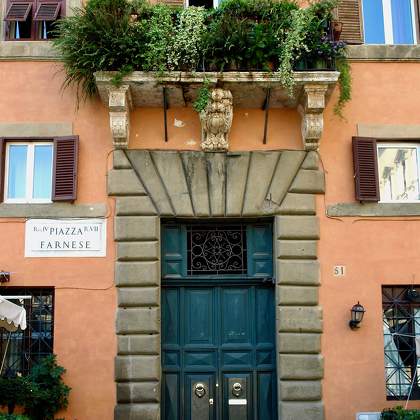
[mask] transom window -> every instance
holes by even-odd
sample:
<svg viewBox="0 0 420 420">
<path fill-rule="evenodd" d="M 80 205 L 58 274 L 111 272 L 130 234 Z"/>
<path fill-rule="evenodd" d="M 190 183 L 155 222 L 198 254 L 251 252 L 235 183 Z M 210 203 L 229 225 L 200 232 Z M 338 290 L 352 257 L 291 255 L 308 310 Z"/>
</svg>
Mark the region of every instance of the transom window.
<svg viewBox="0 0 420 420">
<path fill-rule="evenodd" d="M 416 202 L 420 200 L 419 176 L 420 148 L 420 144 L 388 143 L 377 144 L 380 199 L 384 202 Z"/>
<path fill-rule="evenodd" d="M 416 32 L 414 0 L 362 0 L 362 6 L 363 20 L 365 43 L 370 44 L 412 44 L 416 43 Z"/>
<path fill-rule="evenodd" d="M 40 203 L 51 202 L 52 188 L 53 142 L 35 142 L 31 143 L 11 142 L 6 144 L 5 193 L 5 202 L 12 203 Z"/>
<path fill-rule="evenodd" d="M 416 354 L 416 349 L 415 338 L 420 336 L 420 299 L 415 290 L 412 286 L 387 287 L 382 287 L 383 311 L 384 347 L 385 355 L 385 367 L 386 389 L 387 399 L 394 400 L 407 399 L 410 394 L 410 399 L 420 400 L 420 362 Z"/>
<path fill-rule="evenodd" d="M 13 375 L 17 373 L 27 374 L 34 363 L 38 362 L 40 359 L 53 353 L 54 302 L 54 290 L 51 288 L 46 289 L 36 288 L 0 288 L 0 294 L 6 298 L 9 296 L 30 297 L 29 299 L 9 299 L 14 303 L 20 305 L 24 305 L 27 315 L 27 329 L 23 331 L 19 330 L 11 333 L 0 327 L 0 360 L 2 360 L 6 352 L 5 363 L 3 369 L 3 373 Z"/>
<path fill-rule="evenodd" d="M 5 19 L 6 23 L 6 40 L 46 40 L 54 37 L 54 25 L 57 19 L 65 14 L 65 0 L 30 0 L 26 1 L 16 0 L 8 0 Z"/>
</svg>

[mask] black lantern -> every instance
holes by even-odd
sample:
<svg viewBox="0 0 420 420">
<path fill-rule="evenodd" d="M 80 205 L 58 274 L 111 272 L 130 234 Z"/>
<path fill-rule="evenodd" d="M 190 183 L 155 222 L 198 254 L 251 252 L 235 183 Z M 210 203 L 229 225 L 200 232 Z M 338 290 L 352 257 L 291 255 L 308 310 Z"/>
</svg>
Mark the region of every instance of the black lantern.
<svg viewBox="0 0 420 420">
<path fill-rule="evenodd" d="M 359 324 L 360 324 L 363 318 L 365 311 L 364 307 L 358 302 L 357 304 L 352 307 L 351 312 L 351 320 L 349 321 L 349 325 L 351 329 L 355 329 L 359 328 Z"/>
</svg>

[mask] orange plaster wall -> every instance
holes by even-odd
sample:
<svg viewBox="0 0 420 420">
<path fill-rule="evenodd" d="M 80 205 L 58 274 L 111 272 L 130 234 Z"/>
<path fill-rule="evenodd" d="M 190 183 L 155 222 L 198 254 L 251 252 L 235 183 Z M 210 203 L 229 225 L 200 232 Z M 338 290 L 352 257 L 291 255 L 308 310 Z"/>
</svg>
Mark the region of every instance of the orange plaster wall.
<svg viewBox="0 0 420 420">
<path fill-rule="evenodd" d="M 38 62 L 0 62 L 0 122 L 73 122 L 73 133 L 80 136 L 78 183 L 78 199 L 76 203 L 107 203 L 107 231 L 108 241 L 106 258 L 24 258 L 24 219 L 0 219 L 0 269 L 12 272 L 10 286 L 55 286 L 55 298 L 54 352 L 58 355 L 58 360 L 67 370 L 65 381 L 72 388 L 69 407 L 61 416 L 67 420 L 112 419 L 115 404 L 114 359 L 116 348 L 115 326 L 116 294 L 113 280 L 114 272 L 113 216 L 114 212 L 113 203 L 106 195 L 106 176 L 109 153 L 112 149 L 108 112 L 97 99 L 83 104 L 76 111 L 75 94 L 70 90 L 59 93 L 63 75 L 59 73 L 60 67 L 56 63 Z"/>
<path fill-rule="evenodd" d="M 345 217 L 333 219 L 325 217 L 325 205 L 342 202 L 354 202 L 354 188 L 351 143 L 351 137 L 357 134 L 357 123 L 408 125 L 420 124 L 419 102 L 420 64 L 410 63 L 353 63 L 353 99 L 345 109 L 345 120 L 341 121 L 334 116 L 330 105 L 326 113 L 324 134 L 321 144 L 320 152 L 326 171 L 326 195 L 318 197 L 318 212 L 321 222 L 321 239 L 319 243 L 319 255 L 321 266 L 321 281 L 320 298 L 324 313 L 324 332 L 322 340 L 322 349 L 325 360 L 325 376 L 323 389 L 327 420 L 353 420 L 357 411 L 381 411 L 385 406 L 401 405 L 401 402 L 386 401 L 385 392 L 381 285 L 411 284 L 415 275 L 414 283 L 420 284 L 420 220 L 416 218 L 351 218 Z M 365 319 L 359 331 L 351 331 L 348 325 L 350 309 L 359 300 L 366 309 Z M 333 277 L 333 265 L 346 265 L 346 277 Z M 410 403 L 410 406 L 420 408 L 420 401 Z"/>
</svg>

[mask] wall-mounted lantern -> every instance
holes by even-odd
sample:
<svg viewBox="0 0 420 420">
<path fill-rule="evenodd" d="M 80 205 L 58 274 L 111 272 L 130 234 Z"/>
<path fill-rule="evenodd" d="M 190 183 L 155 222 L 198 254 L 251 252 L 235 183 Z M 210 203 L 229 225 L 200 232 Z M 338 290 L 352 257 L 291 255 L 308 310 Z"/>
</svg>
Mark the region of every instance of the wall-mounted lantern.
<svg viewBox="0 0 420 420">
<path fill-rule="evenodd" d="M 359 324 L 360 324 L 363 318 L 365 311 L 364 307 L 359 303 L 359 302 L 353 306 L 351 310 L 351 320 L 349 321 L 349 325 L 351 329 L 355 329 L 359 328 Z"/>
</svg>

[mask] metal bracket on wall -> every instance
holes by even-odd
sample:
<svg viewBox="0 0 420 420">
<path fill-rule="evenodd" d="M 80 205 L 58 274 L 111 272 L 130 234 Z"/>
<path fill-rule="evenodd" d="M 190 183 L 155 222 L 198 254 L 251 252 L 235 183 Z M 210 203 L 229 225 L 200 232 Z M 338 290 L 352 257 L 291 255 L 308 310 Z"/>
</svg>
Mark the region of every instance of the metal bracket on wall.
<svg viewBox="0 0 420 420">
<path fill-rule="evenodd" d="M 268 88 L 266 92 L 266 97 L 262 108 L 265 112 L 264 130 L 263 139 L 263 144 L 266 144 L 267 142 L 268 119 L 270 102 L 271 92 L 271 88 Z"/>
</svg>

